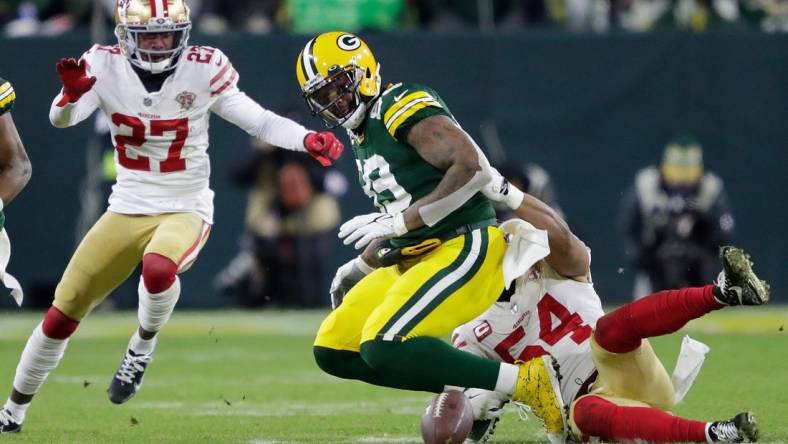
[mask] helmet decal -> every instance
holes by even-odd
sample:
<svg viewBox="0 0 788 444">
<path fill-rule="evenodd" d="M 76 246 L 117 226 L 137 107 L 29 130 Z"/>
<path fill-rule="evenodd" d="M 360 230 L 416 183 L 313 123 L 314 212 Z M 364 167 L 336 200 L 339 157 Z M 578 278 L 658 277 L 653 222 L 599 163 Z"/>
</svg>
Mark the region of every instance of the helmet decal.
<svg viewBox="0 0 788 444">
<path fill-rule="evenodd" d="M 311 79 L 318 75 L 318 70 L 315 64 L 314 57 L 312 53 L 313 47 L 314 47 L 315 39 L 313 38 L 306 44 L 304 49 L 302 52 L 302 57 L 301 66 L 303 70 L 303 74 L 306 79 Z"/>
<path fill-rule="evenodd" d="M 357 36 L 350 34 L 344 34 L 339 36 L 337 40 L 337 44 L 339 48 L 348 51 L 352 51 L 358 49 L 361 45 L 361 41 Z"/>
</svg>

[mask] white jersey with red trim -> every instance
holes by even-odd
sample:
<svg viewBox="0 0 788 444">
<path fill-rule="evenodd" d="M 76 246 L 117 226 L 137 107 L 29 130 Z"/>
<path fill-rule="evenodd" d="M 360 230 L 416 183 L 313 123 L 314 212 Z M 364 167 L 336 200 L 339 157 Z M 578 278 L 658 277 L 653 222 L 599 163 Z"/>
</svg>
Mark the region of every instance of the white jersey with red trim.
<svg viewBox="0 0 788 444">
<path fill-rule="evenodd" d="M 505 362 L 525 361 L 544 354 L 550 354 L 559 362 L 562 379 L 560 385 L 562 395 L 567 405 L 574 400 L 580 388 L 595 370 L 590 351 L 590 337 L 597 320 L 604 315 L 600 300 L 591 283 L 579 282 L 559 275 L 543 260 L 532 267 L 526 275 L 517 279 L 515 291 L 509 302 L 498 302 L 476 319 L 457 328 L 452 336 L 452 343 L 457 348 L 481 356 Z"/>
<path fill-rule="evenodd" d="M 88 66 L 88 75 L 97 79 L 93 88 L 73 103 L 68 103 L 61 93 L 54 99 L 49 118 L 56 127 L 72 126 L 88 117 L 98 107 L 108 116 L 117 172 L 117 180 L 109 200 L 109 210 L 123 214 L 156 214 L 174 212 L 197 212 L 208 224 L 213 222 L 213 192 L 209 187 L 210 164 L 207 151 L 209 143 L 208 131 L 210 113 L 215 113 L 274 146 L 305 152 L 303 141 L 308 132 L 304 127 L 264 109 L 238 89 L 239 76 L 226 55 L 218 49 L 204 46 L 189 46 L 182 53 L 180 62 L 157 92 L 148 92 L 129 62 L 121 53 L 119 47 L 95 45 L 82 56 Z"/>
</svg>

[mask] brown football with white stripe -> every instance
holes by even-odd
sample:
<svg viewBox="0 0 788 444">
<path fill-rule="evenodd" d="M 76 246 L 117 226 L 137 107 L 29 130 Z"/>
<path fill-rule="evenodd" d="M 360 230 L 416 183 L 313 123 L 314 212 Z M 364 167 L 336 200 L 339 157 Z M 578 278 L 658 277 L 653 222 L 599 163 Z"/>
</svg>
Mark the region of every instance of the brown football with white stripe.
<svg viewBox="0 0 788 444">
<path fill-rule="evenodd" d="M 462 444 L 471 431 L 473 424 L 473 410 L 470 402 L 462 391 L 454 390 L 449 390 L 439 394 L 431 401 L 421 419 L 421 431 L 424 444 Z"/>
</svg>

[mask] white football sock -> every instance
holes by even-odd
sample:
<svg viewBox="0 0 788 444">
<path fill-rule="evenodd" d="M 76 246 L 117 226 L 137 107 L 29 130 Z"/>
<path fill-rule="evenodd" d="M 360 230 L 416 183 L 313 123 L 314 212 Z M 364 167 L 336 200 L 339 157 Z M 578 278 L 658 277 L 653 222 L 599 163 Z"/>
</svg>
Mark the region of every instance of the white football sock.
<svg viewBox="0 0 788 444">
<path fill-rule="evenodd" d="M 495 391 L 505 393 L 508 395 L 512 395 L 515 391 L 519 370 L 519 366 L 513 364 L 501 363 L 499 369 L 499 373 L 495 388 Z"/>
<path fill-rule="evenodd" d="M 62 357 L 68 343 L 68 339 L 61 340 L 47 337 L 42 330 L 43 321 L 35 327 L 21 355 L 14 379 L 13 386 L 19 393 L 27 395 L 35 395 L 51 371 L 56 368 Z M 24 409 L 21 413 L 24 418 Z"/>
<path fill-rule="evenodd" d="M 148 292 L 141 276 L 138 288 L 139 301 L 138 316 L 140 325 L 145 331 L 152 332 L 158 332 L 168 322 L 180 295 L 181 286 L 177 275 L 171 287 L 162 292 L 154 294 Z"/>
<path fill-rule="evenodd" d="M 155 349 L 157 342 L 157 335 L 148 340 L 143 339 L 139 334 L 138 329 L 132 336 L 129 342 L 128 348 L 136 354 L 152 354 Z"/>
<path fill-rule="evenodd" d="M 20 424 L 24 422 L 27 410 L 31 403 L 22 404 L 18 404 L 14 402 L 9 398 L 4 405 L 4 409 L 8 411 L 16 422 Z"/>
</svg>

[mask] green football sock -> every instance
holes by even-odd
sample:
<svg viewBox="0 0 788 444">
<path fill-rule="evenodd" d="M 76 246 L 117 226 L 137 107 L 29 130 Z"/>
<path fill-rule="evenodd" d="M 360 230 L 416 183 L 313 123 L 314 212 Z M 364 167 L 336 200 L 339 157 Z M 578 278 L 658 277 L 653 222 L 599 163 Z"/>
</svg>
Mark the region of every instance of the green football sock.
<svg viewBox="0 0 788 444">
<path fill-rule="evenodd" d="M 400 378 L 400 388 L 419 390 L 415 386 L 441 386 L 448 385 L 495 390 L 499 373 L 500 363 L 464 352 L 453 347 L 440 339 L 429 337 L 418 337 L 401 342 L 374 340 L 365 342 L 361 347 L 361 356 L 370 367 L 390 378 Z M 416 382 L 411 386 L 407 386 L 411 381 Z"/>
<path fill-rule="evenodd" d="M 354 379 L 376 385 L 395 388 L 440 393 L 445 385 L 426 382 L 422 378 L 387 372 L 382 372 L 372 368 L 362 359 L 360 353 L 351 351 L 330 349 L 325 347 L 315 346 L 313 350 L 316 362 L 325 372 L 344 379 Z"/>
</svg>

